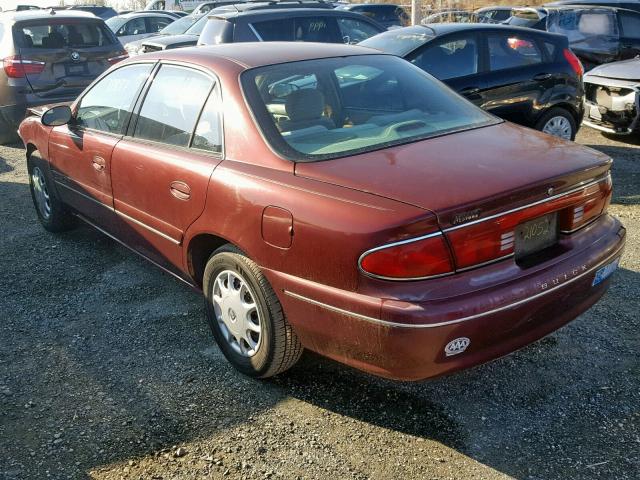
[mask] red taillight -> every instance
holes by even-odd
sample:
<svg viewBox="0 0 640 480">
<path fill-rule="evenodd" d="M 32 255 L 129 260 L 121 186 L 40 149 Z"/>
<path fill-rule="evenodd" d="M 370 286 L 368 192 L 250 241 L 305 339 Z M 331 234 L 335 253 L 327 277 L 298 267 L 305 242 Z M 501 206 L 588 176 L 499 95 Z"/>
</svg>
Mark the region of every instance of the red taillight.
<svg viewBox="0 0 640 480">
<path fill-rule="evenodd" d="M 564 49 L 563 54 L 565 58 L 568 62 L 572 68 L 579 77 L 583 77 L 582 76 L 584 72 L 584 69 L 582 64 L 578 58 L 572 51 L 568 49 Z"/>
<path fill-rule="evenodd" d="M 119 62 L 128 58 L 129 56 L 127 52 L 120 52 L 120 54 L 116 56 L 107 59 L 108 63 L 111 65 L 113 65 Z"/>
<path fill-rule="evenodd" d="M 462 225 L 445 230 L 455 257 L 456 269 L 466 269 L 495 261 L 513 255 L 515 248 L 515 228 L 525 222 L 553 212 L 558 212 L 558 225 L 561 233 L 570 233 L 585 225 L 605 211 L 612 193 L 611 178 L 608 176 L 601 181 L 573 191 L 564 195 L 560 195 L 538 203 L 500 215 L 466 225 Z"/>
<path fill-rule="evenodd" d="M 453 266 L 449 249 L 442 234 L 436 233 L 427 236 L 381 247 L 364 253 L 360 260 L 360 266 L 364 272 L 377 277 L 400 280 L 419 279 L 453 273 Z"/>
<path fill-rule="evenodd" d="M 31 60 L 25 59 L 18 55 L 14 56 L 3 58 L 3 67 L 6 75 L 11 78 L 23 78 L 28 75 L 35 74 L 39 74 L 43 72 L 46 66 L 45 62 Z"/>
</svg>

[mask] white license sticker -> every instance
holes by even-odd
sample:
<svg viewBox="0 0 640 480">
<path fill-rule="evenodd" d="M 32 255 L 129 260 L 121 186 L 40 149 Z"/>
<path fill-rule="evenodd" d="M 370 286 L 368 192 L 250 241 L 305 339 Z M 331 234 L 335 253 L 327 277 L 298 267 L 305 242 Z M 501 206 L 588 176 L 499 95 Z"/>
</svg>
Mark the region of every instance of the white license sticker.
<svg viewBox="0 0 640 480">
<path fill-rule="evenodd" d="M 602 282 L 612 275 L 617 268 L 620 260 L 619 258 L 612 262 L 602 267 L 596 271 L 593 282 L 592 281 L 592 286 L 595 286 Z"/>
</svg>

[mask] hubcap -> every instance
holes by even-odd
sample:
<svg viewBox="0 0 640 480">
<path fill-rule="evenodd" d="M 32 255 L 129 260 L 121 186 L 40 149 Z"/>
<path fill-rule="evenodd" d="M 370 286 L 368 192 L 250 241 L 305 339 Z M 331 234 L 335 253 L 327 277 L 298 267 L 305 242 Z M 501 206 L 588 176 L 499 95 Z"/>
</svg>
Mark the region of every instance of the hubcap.
<svg viewBox="0 0 640 480">
<path fill-rule="evenodd" d="M 548 120 L 544 126 L 542 130 L 545 133 L 565 139 L 570 140 L 571 138 L 572 130 L 570 122 L 565 117 L 559 116 L 555 116 Z"/>
<path fill-rule="evenodd" d="M 44 175 L 39 167 L 34 167 L 31 177 L 36 205 L 41 216 L 48 220 L 51 214 L 51 203 Z"/>
<path fill-rule="evenodd" d="M 246 357 L 250 357 L 256 354 L 260 346 L 262 333 L 262 325 L 255 300 L 255 296 L 245 279 L 236 272 L 226 270 L 218 274 L 213 284 L 213 306 L 217 321 L 224 338 L 236 353 Z"/>
</svg>

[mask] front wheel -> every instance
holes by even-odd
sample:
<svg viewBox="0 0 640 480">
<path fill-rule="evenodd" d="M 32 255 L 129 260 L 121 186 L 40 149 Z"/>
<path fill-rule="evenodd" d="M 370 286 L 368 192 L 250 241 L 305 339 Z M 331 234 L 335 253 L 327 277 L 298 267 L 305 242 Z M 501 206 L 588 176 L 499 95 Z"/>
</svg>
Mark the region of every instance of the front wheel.
<svg viewBox="0 0 640 480">
<path fill-rule="evenodd" d="M 535 128 L 545 133 L 567 140 L 574 140 L 577 133 L 577 124 L 575 119 L 571 113 L 563 108 L 555 107 L 543 114 L 536 124 Z"/>
<path fill-rule="evenodd" d="M 207 320 L 215 338 L 224 355 L 235 368 L 249 376 L 263 378 L 274 376 L 293 366 L 301 356 L 303 349 L 294 331 L 287 321 L 277 296 L 256 264 L 241 251 L 233 246 L 227 245 L 215 251 L 209 259 L 204 272 L 203 287 L 206 303 Z"/>
<path fill-rule="evenodd" d="M 58 197 L 56 192 L 53 187 L 51 178 L 45 161 L 34 152 L 29 158 L 27 163 L 29 176 L 30 190 L 35 209 L 39 220 L 45 229 L 51 232 L 60 232 L 68 230 L 75 226 L 74 217 Z"/>
</svg>

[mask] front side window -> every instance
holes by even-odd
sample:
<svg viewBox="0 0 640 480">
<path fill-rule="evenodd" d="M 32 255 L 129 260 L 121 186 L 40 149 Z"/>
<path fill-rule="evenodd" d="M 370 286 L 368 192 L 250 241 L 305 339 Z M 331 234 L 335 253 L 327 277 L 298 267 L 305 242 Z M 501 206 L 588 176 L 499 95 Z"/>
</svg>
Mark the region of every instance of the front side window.
<svg viewBox="0 0 640 480">
<path fill-rule="evenodd" d="M 74 125 L 115 134 L 123 134 L 137 94 L 152 70 L 152 63 L 125 66 L 112 72 L 95 84 L 81 99 L 77 107 Z"/>
<path fill-rule="evenodd" d="M 533 40 L 527 39 L 517 35 L 509 35 L 502 34 L 498 35 L 488 35 L 488 45 L 490 69 L 494 71 L 512 68 L 525 67 L 543 62 L 542 54 L 540 50 Z"/>
<path fill-rule="evenodd" d="M 164 17 L 152 17 L 148 19 L 149 23 L 148 29 L 147 29 L 149 33 L 154 33 L 158 32 L 168 25 L 172 22 L 172 20 Z"/>
<path fill-rule="evenodd" d="M 350 18 L 338 18 L 338 23 L 344 43 L 355 44 L 380 33 L 378 29 L 371 25 L 358 19 Z"/>
<path fill-rule="evenodd" d="M 136 18 L 128 22 L 117 31 L 117 36 L 124 36 L 144 34 L 147 33 L 147 30 L 144 18 Z"/>
<path fill-rule="evenodd" d="M 478 73 L 478 45 L 475 37 L 470 36 L 468 37 L 459 37 L 453 40 L 446 40 L 443 42 L 428 46 L 422 50 L 414 57 L 410 59 L 412 63 L 441 80 L 457 78 Z"/>
<path fill-rule="evenodd" d="M 155 77 L 144 99 L 138 118 L 133 136 L 141 139 L 150 140 L 183 147 L 188 146 L 202 107 L 210 92 L 213 82 L 210 77 L 200 72 L 191 69 L 175 66 L 163 65 Z"/>
<path fill-rule="evenodd" d="M 241 77 L 243 88 L 262 130 L 272 146 L 286 157 L 298 161 L 314 161 L 354 154 L 418 140 L 455 131 L 491 124 L 499 121 L 461 98 L 432 78 L 400 58 L 384 55 L 366 55 L 293 62 L 247 70 Z"/>
</svg>

